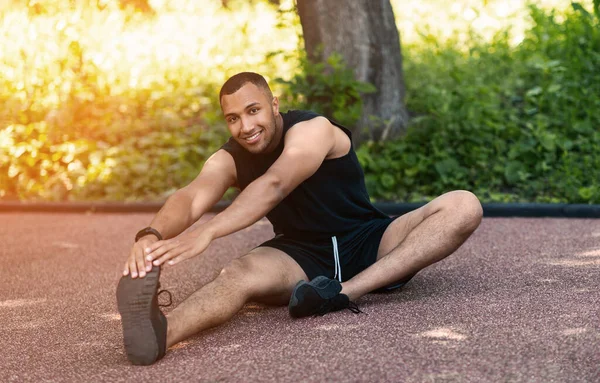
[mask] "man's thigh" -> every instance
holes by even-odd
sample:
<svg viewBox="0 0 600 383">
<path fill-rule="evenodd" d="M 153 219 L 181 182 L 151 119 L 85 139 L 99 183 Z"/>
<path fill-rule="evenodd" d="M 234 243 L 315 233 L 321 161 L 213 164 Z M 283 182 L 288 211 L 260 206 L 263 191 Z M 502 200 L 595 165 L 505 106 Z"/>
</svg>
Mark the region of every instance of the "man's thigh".
<svg viewBox="0 0 600 383">
<path fill-rule="evenodd" d="M 297 262 L 283 251 L 274 248 L 266 247 L 257 247 L 244 256 L 234 261 L 242 266 L 247 272 L 251 274 L 252 288 L 252 296 L 251 300 L 260 303 L 271 305 L 284 305 L 288 303 L 292 292 L 295 286 L 299 281 L 308 279 L 305 273 Z"/>
</svg>

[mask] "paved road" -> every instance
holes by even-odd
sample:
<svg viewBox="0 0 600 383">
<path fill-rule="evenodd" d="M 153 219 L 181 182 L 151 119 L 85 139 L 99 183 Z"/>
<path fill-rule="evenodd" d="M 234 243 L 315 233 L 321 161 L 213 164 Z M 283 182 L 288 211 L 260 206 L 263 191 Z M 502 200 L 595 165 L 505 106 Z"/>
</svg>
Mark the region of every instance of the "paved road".
<svg viewBox="0 0 600 383">
<path fill-rule="evenodd" d="M 0 317 L 2 325 L 0 333 L 0 381 L 106 382 L 131 381 L 270 382 L 600 382 L 600 220 L 572 219 L 486 218 L 472 237 L 453 256 L 421 272 L 401 292 L 368 295 L 357 302 L 366 315 L 343 311 L 316 318 L 292 320 L 285 309 L 249 305 L 229 323 L 204 333 L 174 347 L 161 362 L 149 367 L 130 366 L 123 352 L 120 323 L 115 300 L 116 285 L 135 232 L 149 223 L 153 214 L 96 214 L 0 213 Z M 163 271 L 161 284 L 172 292 L 176 304 L 215 277 L 226 263 L 272 235 L 270 225 L 264 220 L 243 231 L 215 242 L 203 256 Z"/>
</svg>

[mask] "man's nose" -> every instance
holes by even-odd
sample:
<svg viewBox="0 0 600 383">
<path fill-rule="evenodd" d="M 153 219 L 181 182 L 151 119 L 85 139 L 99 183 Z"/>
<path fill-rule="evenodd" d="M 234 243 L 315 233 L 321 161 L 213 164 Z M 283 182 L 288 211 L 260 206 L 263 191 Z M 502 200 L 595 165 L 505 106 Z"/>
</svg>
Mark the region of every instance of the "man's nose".
<svg viewBox="0 0 600 383">
<path fill-rule="evenodd" d="M 252 132 L 254 127 L 254 123 L 251 118 L 246 117 L 242 117 L 241 119 L 242 127 L 242 131 L 246 133 Z"/>
</svg>

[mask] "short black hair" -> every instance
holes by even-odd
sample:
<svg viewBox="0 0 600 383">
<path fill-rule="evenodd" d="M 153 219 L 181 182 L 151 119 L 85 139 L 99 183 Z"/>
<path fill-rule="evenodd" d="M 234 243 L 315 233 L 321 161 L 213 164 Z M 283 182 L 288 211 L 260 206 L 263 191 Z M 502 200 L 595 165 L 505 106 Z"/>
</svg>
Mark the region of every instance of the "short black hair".
<svg viewBox="0 0 600 383">
<path fill-rule="evenodd" d="M 231 77 L 225 82 L 220 91 L 219 96 L 219 102 L 224 95 L 229 95 L 234 93 L 244 86 L 245 84 L 249 83 L 253 84 L 264 91 L 267 96 L 272 99 L 273 96 L 270 88 L 267 82 L 263 76 L 259 74 L 252 72 L 241 72 Z"/>
</svg>

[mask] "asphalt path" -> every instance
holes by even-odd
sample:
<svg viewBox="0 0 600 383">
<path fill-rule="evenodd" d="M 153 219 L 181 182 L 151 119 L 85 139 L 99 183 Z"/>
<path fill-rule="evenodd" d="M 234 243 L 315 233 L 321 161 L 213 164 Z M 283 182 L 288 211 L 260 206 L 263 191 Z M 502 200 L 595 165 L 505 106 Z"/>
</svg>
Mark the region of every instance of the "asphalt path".
<svg viewBox="0 0 600 383">
<path fill-rule="evenodd" d="M 284 307 L 247 306 L 228 323 L 198 335 L 170 349 L 164 359 L 149 367 L 130 366 L 123 349 L 121 327 L 115 299 L 116 286 L 136 231 L 150 223 L 153 213 L 120 214 L 28 213 L 0 213 L 0 347 L 0 382 L 113 382 L 126 381 L 279 382 L 600 382 L 600 221 L 592 219 L 486 218 L 470 239 L 450 257 L 422 271 L 399 292 L 367 295 L 357 302 L 365 314 L 354 314 L 347 310 L 320 317 L 292 320 Z M 272 227 L 264 219 L 245 230 L 214 242 L 203 255 L 162 271 L 161 284 L 172 292 L 175 305 L 216 277 L 224 265 L 272 236 Z"/>
</svg>

